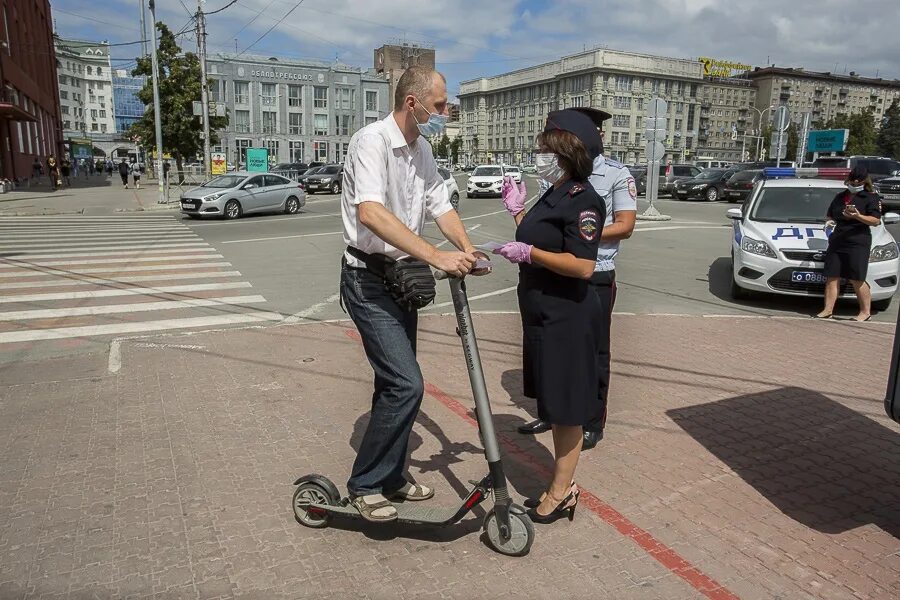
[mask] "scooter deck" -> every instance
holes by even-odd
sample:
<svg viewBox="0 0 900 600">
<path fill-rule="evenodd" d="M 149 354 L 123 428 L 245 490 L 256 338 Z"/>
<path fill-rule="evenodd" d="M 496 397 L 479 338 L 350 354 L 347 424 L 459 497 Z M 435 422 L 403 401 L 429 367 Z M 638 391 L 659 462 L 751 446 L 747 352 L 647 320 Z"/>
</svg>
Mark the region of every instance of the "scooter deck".
<svg viewBox="0 0 900 600">
<path fill-rule="evenodd" d="M 394 503 L 398 513 L 398 521 L 407 521 L 423 523 L 443 523 L 452 519 L 460 511 L 460 506 L 445 507 L 441 506 L 426 506 L 421 503 L 405 503 Z M 308 507 L 324 509 L 333 514 L 351 517 L 361 518 L 359 511 L 351 505 L 339 506 L 312 503 Z"/>
</svg>

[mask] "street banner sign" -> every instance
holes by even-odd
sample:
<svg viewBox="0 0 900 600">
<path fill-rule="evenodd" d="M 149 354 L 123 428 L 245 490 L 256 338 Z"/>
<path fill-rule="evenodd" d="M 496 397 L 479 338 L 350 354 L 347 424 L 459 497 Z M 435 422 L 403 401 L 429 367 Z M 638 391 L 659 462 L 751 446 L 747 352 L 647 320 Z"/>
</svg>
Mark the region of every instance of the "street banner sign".
<svg viewBox="0 0 900 600">
<path fill-rule="evenodd" d="M 214 175 L 222 175 L 226 173 L 227 169 L 226 155 L 223 153 L 213 153 L 211 156 L 211 173 Z"/>
<path fill-rule="evenodd" d="M 833 130 L 828 130 L 810 131 L 807 140 L 807 152 L 842 152 L 846 150 L 849 133 L 849 129 L 835 129 Z"/>
<path fill-rule="evenodd" d="M 246 161 L 247 171 L 252 172 L 268 172 L 268 148 L 248 148 L 246 151 Z"/>
</svg>

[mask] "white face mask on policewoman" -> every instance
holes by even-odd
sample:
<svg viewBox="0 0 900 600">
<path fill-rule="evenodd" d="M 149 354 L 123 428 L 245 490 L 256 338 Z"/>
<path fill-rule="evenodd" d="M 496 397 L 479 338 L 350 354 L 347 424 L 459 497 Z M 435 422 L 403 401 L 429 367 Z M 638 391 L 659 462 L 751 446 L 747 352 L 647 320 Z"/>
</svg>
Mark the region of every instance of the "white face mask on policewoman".
<svg viewBox="0 0 900 600">
<path fill-rule="evenodd" d="M 864 185 L 856 186 L 847 184 L 847 186 L 846 186 L 850 193 L 855 194 L 859 193 L 860 192 L 864 189 Z"/>
<path fill-rule="evenodd" d="M 445 126 L 449 119 L 449 115 L 443 115 L 429 112 L 417 98 L 416 102 L 430 115 L 426 123 L 419 123 L 418 119 L 415 115 L 415 110 L 413 111 L 413 115 L 420 133 L 423 137 L 429 137 L 441 134 L 444 130 Z"/>
<path fill-rule="evenodd" d="M 539 153 L 535 155 L 535 163 L 536 171 L 540 178 L 550 184 L 555 184 L 565 173 L 558 163 L 558 156 L 554 153 Z"/>
</svg>

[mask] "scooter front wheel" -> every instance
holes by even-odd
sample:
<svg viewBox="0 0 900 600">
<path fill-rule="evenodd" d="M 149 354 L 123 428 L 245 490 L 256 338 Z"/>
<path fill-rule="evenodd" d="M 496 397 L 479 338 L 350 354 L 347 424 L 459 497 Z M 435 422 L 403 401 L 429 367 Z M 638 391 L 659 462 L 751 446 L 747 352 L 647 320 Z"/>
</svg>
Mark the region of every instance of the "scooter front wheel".
<svg viewBox="0 0 900 600">
<path fill-rule="evenodd" d="M 524 509 L 512 504 L 509 509 L 510 535 L 509 540 L 503 540 L 500 534 L 498 519 L 493 508 L 489 511 L 484 520 L 484 528 L 488 542 L 492 549 L 504 555 L 518 557 L 528 554 L 534 540 L 534 530 L 532 522 L 525 513 Z"/>
<path fill-rule="evenodd" d="M 311 503 L 331 505 L 335 506 L 339 504 L 340 498 L 339 492 L 331 481 L 325 477 L 318 475 L 308 475 L 300 480 L 294 493 L 292 502 L 295 518 L 299 523 L 312 528 L 322 528 L 327 526 L 331 519 L 330 513 L 323 509 L 309 507 Z"/>
</svg>

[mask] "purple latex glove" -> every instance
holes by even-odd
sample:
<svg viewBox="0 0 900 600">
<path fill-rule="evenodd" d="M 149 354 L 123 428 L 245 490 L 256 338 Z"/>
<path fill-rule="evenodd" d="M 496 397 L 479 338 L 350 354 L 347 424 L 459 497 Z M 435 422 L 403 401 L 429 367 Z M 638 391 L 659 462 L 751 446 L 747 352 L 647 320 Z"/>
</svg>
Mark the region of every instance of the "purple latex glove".
<svg viewBox="0 0 900 600">
<path fill-rule="evenodd" d="M 493 254 L 499 254 L 511 262 L 516 264 L 523 263 L 531 264 L 531 252 L 534 246 L 520 242 L 508 242 L 501 247 L 493 251 Z"/>
<path fill-rule="evenodd" d="M 526 199 L 526 189 L 524 183 L 515 184 L 511 176 L 504 177 L 501 190 L 503 202 L 507 211 L 514 217 L 523 211 Z"/>
</svg>

